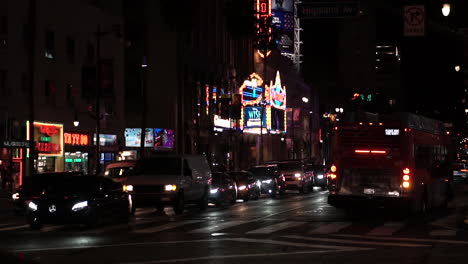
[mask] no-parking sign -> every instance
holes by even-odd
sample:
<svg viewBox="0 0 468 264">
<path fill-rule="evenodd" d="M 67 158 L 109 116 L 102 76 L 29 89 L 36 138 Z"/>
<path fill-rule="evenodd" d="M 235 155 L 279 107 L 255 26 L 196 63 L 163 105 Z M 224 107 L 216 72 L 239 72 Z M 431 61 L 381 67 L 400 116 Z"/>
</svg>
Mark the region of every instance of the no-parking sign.
<svg viewBox="0 0 468 264">
<path fill-rule="evenodd" d="M 425 9 L 424 5 L 412 5 L 410 6 L 405 6 L 404 9 L 404 35 L 407 36 L 424 36 L 425 34 Z"/>
</svg>

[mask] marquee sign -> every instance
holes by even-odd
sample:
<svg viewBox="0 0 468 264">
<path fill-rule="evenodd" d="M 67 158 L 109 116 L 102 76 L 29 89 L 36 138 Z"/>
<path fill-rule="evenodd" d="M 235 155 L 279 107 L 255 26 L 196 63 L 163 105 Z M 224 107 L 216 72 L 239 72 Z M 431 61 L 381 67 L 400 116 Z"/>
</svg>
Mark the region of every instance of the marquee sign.
<svg viewBox="0 0 468 264">
<path fill-rule="evenodd" d="M 281 81 L 279 72 L 278 70 L 276 75 L 275 82 L 275 83 L 270 82 L 270 87 L 268 87 L 270 97 L 269 101 L 270 101 L 272 107 L 274 107 L 278 109 L 285 110 L 286 108 L 286 86 L 282 87 L 281 85 Z"/>
<path fill-rule="evenodd" d="M 244 106 L 247 105 L 253 105 L 258 104 L 261 102 L 262 96 L 263 86 L 262 88 L 263 83 L 263 79 L 257 74 L 256 73 L 252 73 L 249 80 L 245 80 L 242 86 L 240 87 L 239 92 L 241 94 L 242 98 L 242 103 Z"/>
</svg>

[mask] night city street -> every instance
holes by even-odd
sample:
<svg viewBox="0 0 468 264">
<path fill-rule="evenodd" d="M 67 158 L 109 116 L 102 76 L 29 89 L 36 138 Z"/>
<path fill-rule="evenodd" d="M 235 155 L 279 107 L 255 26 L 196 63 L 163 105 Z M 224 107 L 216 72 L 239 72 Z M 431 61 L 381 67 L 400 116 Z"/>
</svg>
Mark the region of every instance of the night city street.
<svg viewBox="0 0 468 264">
<path fill-rule="evenodd" d="M 0 264 L 21 263 L 52 264 L 249 263 L 424 264 L 468 264 L 468 0 L 0 0 Z"/>
<path fill-rule="evenodd" d="M 106 224 L 90 229 L 79 226 L 46 226 L 40 231 L 33 231 L 18 218 L 11 219 L 0 226 L 0 248 L 26 259 L 31 259 L 41 263 L 96 263 L 98 258 L 100 263 L 261 263 L 291 263 L 295 261 L 318 263 L 340 263 L 344 261 L 353 263 L 463 263 L 467 259 L 468 230 L 462 230 L 460 220 L 460 206 L 468 204 L 468 191 L 466 187 L 459 192 L 464 195 L 453 202 L 447 211 L 436 211 L 423 218 L 418 218 L 376 210 L 368 211 L 362 214 L 349 216 L 342 211 L 329 206 L 326 202 L 327 192 L 317 189 L 308 195 L 288 194 L 283 198 L 269 199 L 264 197 L 258 201 L 238 202 L 235 206 L 218 208 L 211 207 L 205 212 L 200 212 L 197 208 L 189 207 L 183 215 L 175 216 L 171 209 L 166 209 L 164 215 L 151 208 L 139 209 L 128 224 Z"/>
</svg>

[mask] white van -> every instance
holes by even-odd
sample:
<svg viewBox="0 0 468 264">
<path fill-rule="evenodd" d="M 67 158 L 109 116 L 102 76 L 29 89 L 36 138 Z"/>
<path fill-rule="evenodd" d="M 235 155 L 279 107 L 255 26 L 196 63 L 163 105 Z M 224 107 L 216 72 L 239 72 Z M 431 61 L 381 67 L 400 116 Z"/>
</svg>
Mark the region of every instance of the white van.
<svg viewBox="0 0 468 264">
<path fill-rule="evenodd" d="M 134 211 L 136 207 L 155 206 L 158 210 L 162 211 L 165 206 L 172 206 L 176 214 L 182 214 L 186 203 L 196 203 L 202 210 L 207 208 L 211 184 L 211 172 L 205 156 L 199 155 L 166 155 L 142 159 L 137 162 L 132 174 L 128 176 L 124 182 L 126 190 L 131 193 L 133 201 Z"/>
</svg>

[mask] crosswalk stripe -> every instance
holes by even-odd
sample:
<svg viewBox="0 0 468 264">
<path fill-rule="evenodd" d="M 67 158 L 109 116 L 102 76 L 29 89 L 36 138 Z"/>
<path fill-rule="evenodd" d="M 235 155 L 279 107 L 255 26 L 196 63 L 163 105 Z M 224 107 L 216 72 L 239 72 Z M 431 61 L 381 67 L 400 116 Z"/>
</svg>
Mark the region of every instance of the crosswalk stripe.
<svg viewBox="0 0 468 264">
<path fill-rule="evenodd" d="M 385 224 L 375 228 L 368 232 L 367 235 L 374 236 L 390 236 L 399 230 L 404 226 L 404 223 L 400 222 L 387 222 Z"/>
<path fill-rule="evenodd" d="M 320 226 L 310 231 L 309 230 L 309 234 L 326 234 L 335 233 L 353 224 L 349 222 L 334 222 L 336 223 L 331 223 Z"/>
<path fill-rule="evenodd" d="M 154 233 L 163 231 L 186 225 L 195 223 L 202 222 L 202 220 L 186 220 L 188 221 L 175 222 L 162 225 L 158 226 L 150 227 L 142 229 L 138 229 L 133 232 L 135 233 Z"/>
<path fill-rule="evenodd" d="M 21 229 L 27 228 L 30 226 L 28 225 L 21 225 L 17 226 L 12 226 L 0 228 L 0 232 L 3 231 L 9 231 Z"/>
<path fill-rule="evenodd" d="M 215 232 L 232 227 L 248 223 L 248 221 L 230 221 L 226 222 L 222 222 L 217 224 L 202 228 L 196 229 L 190 232 L 191 233 L 208 233 Z"/>
<path fill-rule="evenodd" d="M 338 239 L 320 238 L 297 236 L 292 235 L 290 236 L 282 236 L 286 238 L 287 238 L 303 240 L 311 241 L 328 242 L 336 243 L 349 244 L 362 245 L 387 246 L 408 247 L 431 247 L 431 245 L 425 244 L 414 244 L 410 243 L 392 242 L 379 242 L 375 241 L 351 240 Z"/>
<path fill-rule="evenodd" d="M 306 222 L 297 222 L 285 221 L 287 222 L 282 222 L 254 230 L 247 232 L 247 234 L 268 234 L 289 228 L 301 225 L 302 225 Z"/>
<path fill-rule="evenodd" d="M 457 232 L 456 230 L 448 230 L 443 229 L 439 230 L 434 230 L 429 233 L 430 236 L 456 236 Z"/>
</svg>

